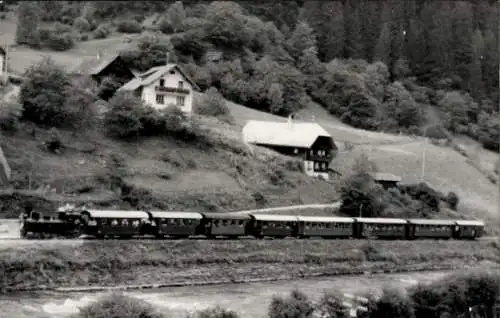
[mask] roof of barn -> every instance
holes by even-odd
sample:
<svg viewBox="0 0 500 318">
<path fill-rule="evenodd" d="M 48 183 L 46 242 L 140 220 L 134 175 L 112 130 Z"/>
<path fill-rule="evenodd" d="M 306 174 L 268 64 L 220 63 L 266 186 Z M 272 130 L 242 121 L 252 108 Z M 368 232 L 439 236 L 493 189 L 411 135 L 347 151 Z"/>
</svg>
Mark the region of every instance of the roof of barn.
<svg viewBox="0 0 500 318">
<path fill-rule="evenodd" d="M 319 137 L 327 137 L 331 139 L 333 149 L 337 148 L 336 147 L 332 137 L 325 129 L 318 124 L 311 122 L 291 122 L 293 123 L 284 122 L 262 121 L 250 120 L 243 128 L 242 132 L 244 140 L 249 143 L 278 146 L 284 146 L 302 148 L 310 148 Z"/>
</svg>

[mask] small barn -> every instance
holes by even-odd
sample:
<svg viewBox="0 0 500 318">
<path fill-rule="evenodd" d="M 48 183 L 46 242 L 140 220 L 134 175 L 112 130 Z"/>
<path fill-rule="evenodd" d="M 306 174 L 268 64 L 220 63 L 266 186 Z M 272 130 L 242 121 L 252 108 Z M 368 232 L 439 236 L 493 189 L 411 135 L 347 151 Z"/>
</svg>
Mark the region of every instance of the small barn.
<svg viewBox="0 0 500 318">
<path fill-rule="evenodd" d="M 135 78 L 135 74 L 131 69 L 119 55 L 120 54 L 102 55 L 100 52 L 97 56 L 82 59 L 72 68 L 68 70 L 69 74 L 76 76 L 88 76 L 95 80 L 99 85 L 105 77 L 112 77 L 118 80 L 121 85 Z"/>
<path fill-rule="evenodd" d="M 375 181 L 377 183 L 383 186 L 384 189 L 396 188 L 398 184 L 398 183 L 402 181 L 402 178 L 393 174 L 389 173 L 381 172 L 372 172 L 374 173 L 370 173 L 370 175 Z"/>
<path fill-rule="evenodd" d="M 330 164 L 337 152 L 337 147 L 331 135 L 322 127 L 318 123 L 312 122 L 293 122 L 290 117 L 287 122 L 261 121 L 251 120 L 243 127 L 242 134 L 243 140 L 247 143 L 269 148 L 286 155 L 298 157 L 302 159 L 305 173 L 310 176 L 320 176 L 326 179 L 329 179 Z"/>
</svg>

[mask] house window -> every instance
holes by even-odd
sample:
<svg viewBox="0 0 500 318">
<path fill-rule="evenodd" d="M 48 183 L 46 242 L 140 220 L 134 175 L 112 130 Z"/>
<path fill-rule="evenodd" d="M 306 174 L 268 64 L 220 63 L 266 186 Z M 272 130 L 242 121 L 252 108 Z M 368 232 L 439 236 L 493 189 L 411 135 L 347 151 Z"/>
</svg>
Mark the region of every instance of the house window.
<svg viewBox="0 0 500 318">
<path fill-rule="evenodd" d="M 314 170 L 319 170 L 319 163 L 317 162 L 315 162 L 314 166 Z"/>
<path fill-rule="evenodd" d="M 165 85 L 165 79 L 160 79 L 159 85 L 161 86 L 159 87 L 164 87 Z"/>
<path fill-rule="evenodd" d="M 183 96 L 177 96 L 177 105 L 182 106 L 186 105 L 185 104 L 185 97 Z"/>
<path fill-rule="evenodd" d="M 184 82 L 183 81 L 179 81 L 178 84 L 178 88 L 182 88 L 181 89 L 185 86 L 183 86 Z"/>
<path fill-rule="evenodd" d="M 165 103 L 164 96 L 165 95 L 156 95 L 156 100 L 157 104 L 163 104 Z"/>
<path fill-rule="evenodd" d="M 296 147 L 294 150 L 294 154 L 298 154 L 298 150 Z"/>
</svg>

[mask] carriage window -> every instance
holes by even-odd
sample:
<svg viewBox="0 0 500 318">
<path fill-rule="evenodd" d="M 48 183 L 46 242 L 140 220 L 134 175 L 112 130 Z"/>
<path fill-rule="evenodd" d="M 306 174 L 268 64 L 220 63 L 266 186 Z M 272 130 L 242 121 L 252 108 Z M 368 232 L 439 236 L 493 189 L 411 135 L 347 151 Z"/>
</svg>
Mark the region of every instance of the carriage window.
<svg viewBox="0 0 500 318">
<path fill-rule="evenodd" d="M 121 223 L 123 226 L 127 226 L 129 222 L 127 222 L 129 221 L 125 219 L 124 220 L 123 219 Z"/>
<path fill-rule="evenodd" d="M 192 224 L 192 220 L 188 219 L 190 220 L 186 220 L 186 222 L 189 226 L 190 225 Z"/>
<path fill-rule="evenodd" d="M 244 221 L 243 220 L 239 220 L 238 223 L 241 227 L 242 226 L 244 225 Z"/>
<path fill-rule="evenodd" d="M 118 225 L 118 221 L 116 220 L 112 220 L 111 223 L 112 226 L 117 226 Z"/>
<path fill-rule="evenodd" d="M 134 220 L 132 223 L 132 224 L 134 227 L 138 227 L 140 223 L 138 220 Z"/>
<path fill-rule="evenodd" d="M 178 220 L 180 226 L 181 224 L 181 226 L 184 225 L 185 225 L 185 220 L 181 219 Z"/>
<path fill-rule="evenodd" d="M 227 226 L 229 222 L 227 221 L 229 220 L 222 220 L 222 226 Z"/>
<path fill-rule="evenodd" d="M 220 221 L 221 220 L 214 220 L 213 223 L 213 225 L 217 227 L 218 225 L 219 227 Z"/>
</svg>

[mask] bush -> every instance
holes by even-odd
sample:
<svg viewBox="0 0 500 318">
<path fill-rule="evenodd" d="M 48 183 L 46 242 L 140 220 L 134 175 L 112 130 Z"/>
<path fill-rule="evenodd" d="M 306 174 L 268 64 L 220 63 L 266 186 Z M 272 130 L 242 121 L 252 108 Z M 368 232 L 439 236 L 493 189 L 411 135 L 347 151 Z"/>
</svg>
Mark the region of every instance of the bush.
<svg viewBox="0 0 500 318">
<path fill-rule="evenodd" d="M 27 69 L 24 75 L 27 79 L 21 86 L 19 98 L 24 108 L 23 113 L 24 118 L 35 123 L 48 126 L 59 127 L 64 124 L 67 116 L 65 107 L 67 96 L 67 91 L 70 86 L 69 76 L 64 71 L 61 67 L 56 64 L 49 58 L 44 58 L 43 60 Z"/>
<path fill-rule="evenodd" d="M 159 313 L 148 303 L 142 300 L 124 295 L 119 293 L 113 293 L 113 294 L 105 296 L 96 302 L 90 304 L 80 309 L 80 311 L 75 318 L 107 318 L 111 317 L 130 318 L 135 318 L 139 317 L 144 318 L 163 318 L 164 316 Z"/>
<path fill-rule="evenodd" d="M 88 20 L 84 17 L 79 17 L 74 21 L 73 25 L 78 31 L 82 33 L 85 32 L 89 32 L 91 29 L 91 25 Z"/>
<path fill-rule="evenodd" d="M 226 104 L 226 102 L 224 98 L 218 91 L 215 87 L 210 87 L 210 88 L 202 99 L 200 103 L 196 108 L 196 112 L 201 115 L 210 116 L 216 117 L 227 121 L 231 121 L 232 117 L 231 116 L 230 111 Z"/>
<path fill-rule="evenodd" d="M 95 39 L 102 39 L 106 38 L 111 34 L 112 30 L 111 26 L 109 24 L 105 23 L 102 24 L 101 24 L 93 31 L 93 35 Z"/>
<path fill-rule="evenodd" d="M 382 297 L 375 303 L 375 308 L 371 308 L 370 313 L 370 318 L 414 318 L 415 316 L 413 307 L 411 299 L 399 291 L 386 289 L 383 293 Z"/>
<path fill-rule="evenodd" d="M 453 192 L 449 192 L 447 196 L 446 200 L 450 208 L 456 211 L 459 202 L 459 198 L 457 194 Z"/>
<path fill-rule="evenodd" d="M 71 49 L 75 44 L 75 39 L 74 35 L 70 26 L 63 24 L 59 23 L 55 23 L 52 27 L 43 27 L 38 29 L 38 47 L 43 48 L 48 48 L 57 51 L 65 51 Z"/>
<path fill-rule="evenodd" d="M 332 292 L 328 292 L 323 295 L 319 302 L 317 306 L 317 310 L 321 317 L 349 318 L 349 311 L 343 305 L 343 300 L 342 295 Z"/>
<path fill-rule="evenodd" d="M 314 307 L 312 303 L 307 296 L 303 293 L 297 290 L 293 290 L 290 295 L 286 298 L 281 297 L 277 296 L 273 296 L 271 303 L 269 307 L 268 316 L 270 318 L 303 318 L 312 317 L 314 311 Z"/>
<path fill-rule="evenodd" d="M 141 33 L 143 29 L 141 24 L 137 21 L 135 20 L 129 19 L 127 20 L 121 20 L 116 23 L 117 31 L 123 33 L 127 33 L 131 34 L 136 33 Z"/>
<path fill-rule="evenodd" d="M 21 117 L 23 112 L 23 108 L 21 104 L 17 102 L 11 101 L 3 103 L 0 107 L 0 130 L 7 132 L 14 132 L 18 130 L 19 124 L 19 120 Z"/>
<path fill-rule="evenodd" d="M 140 136 L 143 126 L 141 120 L 146 110 L 146 107 L 140 99 L 132 94 L 122 93 L 116 95 L 109 100 L 109 110 L 105 116 L 105 123 L 109 134 L 117 138 L 127 139 L 127 138 Z"/>
<path fill-rule="evenodd" d="M 206 309 L 198 312 L 197 317 L 198 318 L 237 318 L 240 316 L 234 311 L 222 308 L 220 306 L 216 306 L 216 307 Z"/>
<path fill-rule="evenodd" d="M 48 150 L 53 153 L 58 153 L 64 146 L 64 145 L 61 139 L 59 132 L 56 128 L 51 128 L 49 132 L 49 139 L 44 142 L 44 144 L 47 149 Z"/>
<path fill-rule="evenodd" d="M 479 271 L 456 275 L 452 275 L 442 280 L 430 285 L 418 285 L 410 291 L 410 296 L 413 301 L 416 317 L 460 317 L 467 313 L 470 306 L 477 312 L 480 317 L 491 317 L 492 311 L 499 293 L 500 279 L 498 273 Z"/>
</svg>

